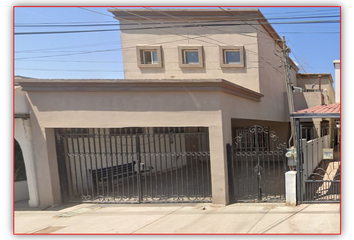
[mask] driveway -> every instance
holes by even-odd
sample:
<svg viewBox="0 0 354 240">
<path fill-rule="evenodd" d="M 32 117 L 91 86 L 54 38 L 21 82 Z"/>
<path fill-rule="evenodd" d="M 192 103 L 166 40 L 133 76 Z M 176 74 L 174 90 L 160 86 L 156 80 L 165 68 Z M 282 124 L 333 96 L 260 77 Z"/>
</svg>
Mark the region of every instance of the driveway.
<svg viewBox="0 0 354 240">
<path fill-rule="evenodd" d="M 16 203 L 15 208 L 14 234 L 122 234 L 274 234 L 305 233 L 340 234 L 340 204 L 305 204 L 294 207 L 288 207 L 283 204 L 275 203 L 242 203 L 232 204 L 225 207 L 217 207 L 209 203 L 187 204 L 87 204 L 68 204 L 44 209 L 27 207 L 26 201 Z"/>
</svg>

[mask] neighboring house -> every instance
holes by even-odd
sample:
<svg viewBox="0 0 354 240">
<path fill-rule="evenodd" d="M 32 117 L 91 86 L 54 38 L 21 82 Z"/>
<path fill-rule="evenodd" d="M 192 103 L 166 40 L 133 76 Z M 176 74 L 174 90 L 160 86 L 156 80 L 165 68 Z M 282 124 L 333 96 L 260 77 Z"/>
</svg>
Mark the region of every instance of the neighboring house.
<svg viewBox="0 0 354 240">
<path fill-rule="evenodd" d="M 282 145 L 273 145 L 289 141 L 290 133 L 289 114 L 283 68 L 279 68 L 280 38 L 258 9 L 218 10 L 202 9 L 148 11 L 135 9 L 123 11 L 108 9 L 122 23 L 139 22 L 139 25 L 121 25 L 121 37 L 124 65 L 125 79 L 33 79 L 17 78 L 16 80 L 26 93 L 31 121 L 35 166 L 31 174 L 35 176 L 38 205 L 52 205 L 67 201 L 142 202 L 190 202 L 211 201 L 216 205 L 225 205 L 240 198 L 241 190 L 244 198 L 258 194 L 258 200 L 264 196 L 268 199 L 282 200 L 284 196 L 283 174 L 286 168 Z M 310 89 L 306 84 L 302 86 L 297 78 L 298 67 L 290 60 L 292 82 L 306 89 Z M 333 93 L 330 87 L 331 75 L 322 74 L 322 83 L 327 89 L 330 102 Z M 200 21 L 222 21 L 223 26 L 200 26 Z M 262 162 L 269 164 L 260 166 L 257 162 L 258 152 L 254 149 L 263 149 Z M 271 147 L 279 149 L 264 159 L 265 150 L 272 150 Z M 262 173 L 264 186 L 257 185 L 256 180 Z M 227 147 L 227 143 L 237 145 L 231 154 Z M 242 25 L 234 24 L 235 17 L 242 18 Z M 230 181 L 233 177 L 235 185 L 231 192 Z M 279 192 L 269 185 L 279 185 Z M 195 27 L 184 28 L 179 25 L 191 25 Z M 228 159 L 236 159 L 234 166 Z M 262 25 L 253 25 L 256 21 Z"/>
<path fill-rule="evenodd" d="M 18 143 L 22 152 L 23 159 L 25 164 L 25 170 L 21 169 L 14 169 L 15 177 L 15 186 L 14 184 L 15 197 L 14 201 L 18 201 L 30 199 L 29 205 L 34 207 L 39 205 L 37 189 L 37 179 L 34 158 L 32 137 L 31 128 L 31 124 L 29 111 L 28 102 L 26 98 L 26 92 L 22 91 L 22 87 L 17 84 L 15 80 L 14 93 L 14 98 L 15 110 L 14 115 L 15 119 L 14 122 L 15 134 L 14 138 Z M 26 174 L 25 180 L 21 181 L 16 181 L 16 177 L 17 171 L 21 172 Z M 23 77 L 16 77 L 14 79 L 23 78 Z"/>
<path fill-rule="evenodd" d="M 295 111 L 303 109 L 308 108 L 323 104 L 331 104 L 335 102 L 335 92 L 333 86 L 333 80 L 331 74 L 327 73 L 312 73 L 308 74 L 300 73 L 297 76 L 297 83 L 294 94 Z"/>
<path fill-rule="evenodd" d="M 333 86 L 333 81 L 331 73 L 311 73 L 307 74 L 299 73 L 297 76 L 297 84 L 295 88 L 293 93 L 294 99 L 295 111 L 314 107 L 320 105 L 326 105 L 330 104 L 335 103 L 335 92 Z M 306 118 L 308 119 L 302 119 L 303 125 L 308 127 L 313 126 L 319 131 L 323 128 L 334 127 L 334 119 L 330 119 L 320 118 L 312 119 Z"/>
</svg>

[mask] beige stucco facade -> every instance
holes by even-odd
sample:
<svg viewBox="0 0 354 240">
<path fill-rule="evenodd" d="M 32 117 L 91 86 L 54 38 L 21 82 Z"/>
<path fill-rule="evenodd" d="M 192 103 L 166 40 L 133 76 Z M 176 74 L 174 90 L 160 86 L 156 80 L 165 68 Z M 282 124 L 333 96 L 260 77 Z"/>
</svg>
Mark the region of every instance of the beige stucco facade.
<svg viewBox="0 0 354 240">
<path fill-rule="evenodd" d="M 41 86 L 38 80 L 36 87 L 27 87 L 34 83 L 21 83 L 27 91 L 31 114 L 36 164 L 36 171 L 41 173 L 38 177 L 38 190 L 41 205 L 51 205 L 60 203 L 61 201 L 58 171 L 55 147 L 54 128 L 95 128 L 99 127 L 110 128 L 136 127 L 201 126 L 209 128 L 213 202 L 217 205 L 224 205 L 228 203 L 226 156 L 226 144 L 232 142 L 232 118 L 257 119 L 262 119 L 272 122 L 281 120 L 286 127 L 285 114 L 262 107 L 263 103 L 258 101 L 248 99 L 218 90 L 210 91 L 190 91 L 166 92 L 162 91 L 142 92 L 132 90 L 127 92 L 115 90 L 102 90 L 90 91 L 84 87 L 73 90 L 61 90 L 58 86 L 51 89 Z M 42 82 L 50 82 L 50 80 L 42 80 Z M 104 86 L 104 82 L 99 85 Z"/>
<path fill-rule="evenodd" d="M 324 74 L 318 73 L 320 74 L 297 74 L 297 86 L 302 88 L 304 92 L 294 92 L 293 95 L 294 95 L 295 111 L 321 105 L 321 94 L 319 91 L 320 83 L 319 76 L 321 76 L 321 88 L 323 95 L 323 104 L 331 104 L 335 102 L 335 92 L 333 86 L 333 80 L 331 74 Z"/>
<path fill-rule="evenodd" d="M 281 59 L 274 52 L 280 50 L 280 46 L 275 39 L 280 38 L 271 27 L 256 26 L 246 24 L 241 26 L 227 26 L 211 29 L 199 27 L 184 29 L 171 27 L 161 31 L 153 29 L 137 30 L 127 30 L 123 25 L 121 33 L 125 80 L 83 80 L 23 79 L 18 81 L 27 93 L 34 141 L 34 151 L 37 175 L 39 205 L 53 205 L 61 202 L 60 187 L 54 133 L 54 128 L 113 128 L 136 127 L 208 127 L 209 131 L 212 194 L 212 200 L 215 205 L 225 205 L 229 202 L 227 167 L 226 144 L 232 143 L 233 127 L 246 127 L 252 123 L 270 127 L 270 130 L 276 131 L 282 142 L 287 142 L 289 137 L 289 114 L 283 68 L 279 68 Z M 153 68 L 139 67 L 136 46 L 159 45 L 161 50 L 162 66 Z M 244 51 L 244 67 L 230 68 L 223 68 L 220 63 L 220 46 L 242 46 Z M 179 63 L 179 46 L 201 46 L 203 54 L 203 66 L 195 68 L 182 68 Z M 240 13 L 245 18 L 263 17 L 257 9 Z M 227 15 L 221 11 L 207 12 L 198 11 L 194 13 L 219 18 L 218 14 Z M 292 63 L 291 75 L 292 81 L 296 83 L 296 66 Z M 187 16 L 184 20 L 191 21 Z"/>
<path fill-rule="evenodd" d="M 281 49 L 275 39 L 281 40 L 270 25 L 258 25 L 252 18 L 262 18 L 262 14 L 258 10 L 254 9 L 244 12 L 230 11 L 234 14 L 245 19 L 242 25 L 224 19 L 223 23 L 228 26 L 216 27 L 204 27 L 196 26 L 192 28 L 180 28 L 181 23 L 192 21 L 194 12 L 186 17 L 182 11 L 175 11 L 167 12 L 179 18 L 179 23 L 166 23 L 162 25 L 170 28 L 165 29 L 153 28 L 142 30 L 137 26 L 138 30 L 134 30 L 135 26 L 121 26 L 121 38 L 125 78 L 130 79 L 184 79 L 221 78 L 257 92 L 268 92 L 272 95 L 283 95 L 285 83 L 282 68 L 278 67 L 282 64 L 282 58 L 274 53 Z M 136 48 L 142 45 L 149 46 L 160 46 L 162 50 L 162 66 L 158 68 L 145 68 L 139 67 Z M 203 67 L 187 68 L 180 67 L 179 46 L 195 46 L 202 47 L 202 55 Z M 220 47 L 242 47 L 244 51 L 244 67 L 224 68 L 220 62 Z M 125 25 L 134 22 L 146 23 L 145 14 L 149 14 L 149 20 L 163 22 L 171 19 L 161 14 L 135 10 L 136 13 L 143 16 L 142 18 L 137 17 L 112 9 L 118 20 Z M 210 19 L 221 20 L 229 15 L 219 11 L 203 11 Z M 292 81 L 296 81 L 295 75 L 298 69 L 292 62 Z M 260 89 L 271 83 L 274 90 L 266 89 Z"/>
</svg>

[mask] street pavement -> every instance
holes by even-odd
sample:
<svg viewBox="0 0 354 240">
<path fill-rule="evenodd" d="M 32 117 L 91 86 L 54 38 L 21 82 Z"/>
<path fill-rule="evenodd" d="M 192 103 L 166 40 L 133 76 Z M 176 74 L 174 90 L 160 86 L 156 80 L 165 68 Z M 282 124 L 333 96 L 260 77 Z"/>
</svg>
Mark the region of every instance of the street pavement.
<svg viewBox="0 0 354 240">
<path fill-rule="evenodd" d="M 15 203 L 14 224 L 14 234 L 21 234 L 300 234 L 340 234 L 340 204 L 305 204 L 294 207 L 290 207 L 280 203 L 242 203 L 232 204 L 224 207 L 214 206 L 209 203 L 187 204 L 91 204 L 84 203 L 80 204 L 68 204 L 46 208 L 29 208 L 26 201 Z"/>
</svg>

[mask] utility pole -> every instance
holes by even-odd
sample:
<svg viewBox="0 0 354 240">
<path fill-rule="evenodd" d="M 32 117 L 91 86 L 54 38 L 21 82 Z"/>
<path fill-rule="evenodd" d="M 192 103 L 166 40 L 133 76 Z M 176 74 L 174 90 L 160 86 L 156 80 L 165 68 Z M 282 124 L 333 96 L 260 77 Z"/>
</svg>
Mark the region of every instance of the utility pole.
<svg viewBox="0 0 354 240">
<path fill-rule="evenodd" d="M 282 39 L 283 47 L 282 51 L 283 55 L 284 71 L 287 93 L 289 110 L 291 115 L 294 111 L 294 108 L 293 91 L 290 74 L 289 54 L 290 50 L 286 45 L 285 36 L 283 36 Z M 292 118 L 290 118 L 291 128 L 291 134 L 293 141 L 293 146 L 296 147 L 295 130 L 295 120 Z M 289 148 L 290 146 L 290 138 L 289 140 Z"/>
<path fill-rule="evenodd" d="M 321 87 L 321 75 L 318 76 L 319 82 L 319 90 L 321 98 L 321 105 L 324 105 L 324 97 Z"/>
</svg>

